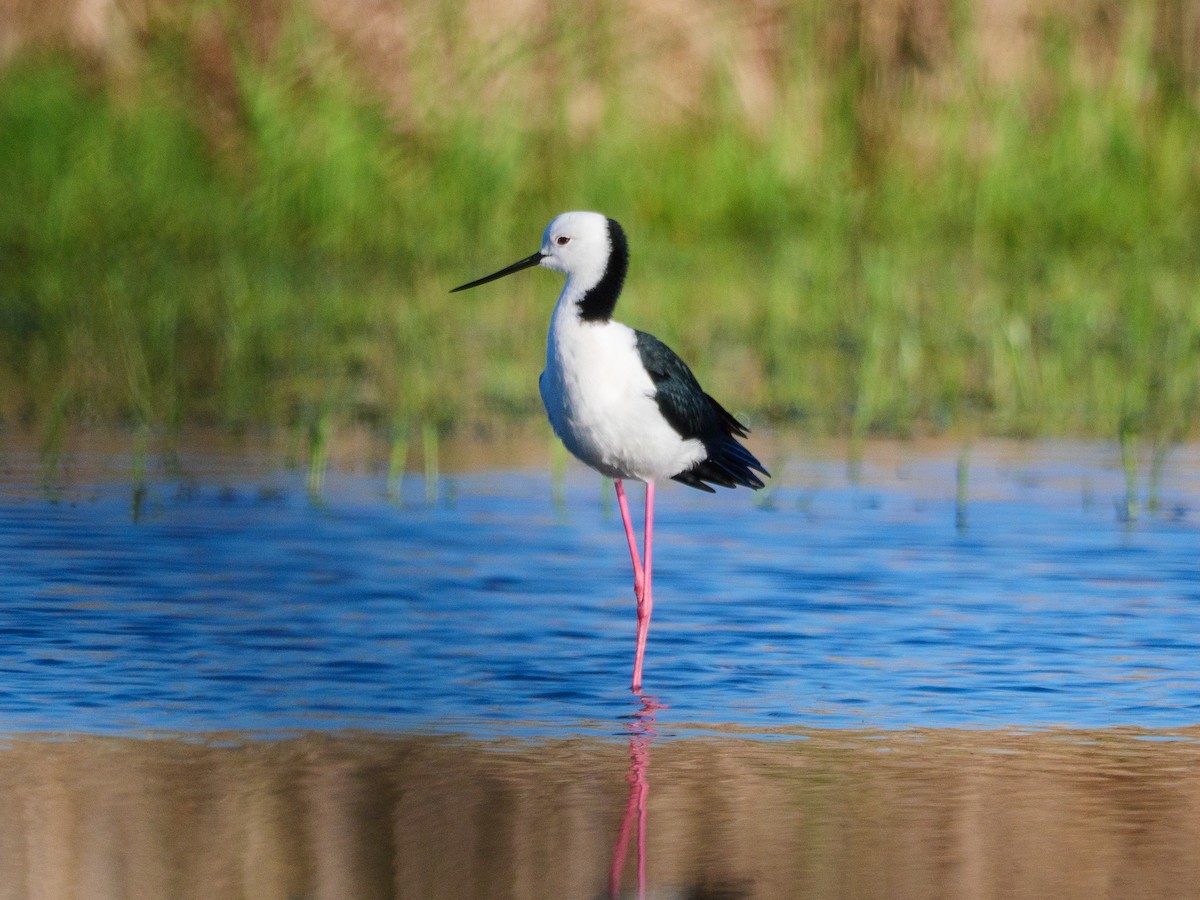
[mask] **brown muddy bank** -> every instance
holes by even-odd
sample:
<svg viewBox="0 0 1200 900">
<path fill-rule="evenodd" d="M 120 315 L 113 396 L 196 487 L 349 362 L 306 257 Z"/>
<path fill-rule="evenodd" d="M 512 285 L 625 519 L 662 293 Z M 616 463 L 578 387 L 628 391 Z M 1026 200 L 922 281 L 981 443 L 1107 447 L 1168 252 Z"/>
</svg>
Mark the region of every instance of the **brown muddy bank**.
<svg viewBox="0 0 1200 900">
<path fill-rule="evenodd" d="M 636 891 L 636 805 L 644 815 L 646 888 L 649 896 L 922 898 L 937 897 L 1162 897 L 1191 895 L 1200 881 L 1200 732 L 1082 731 L 802 731 L 769 740 L 719 733 L 655 735 L 652 719 L 634 725 L 630 739 L 574 738 L 533 743 L 339 733 L 262 741 L 229 734 L 193 740 L 53 736 L 9 740 L 0 751 L 0 898 L 152 898 L 607 897 L 615 852 L 622 851 L 621 892 Z"/>
</svg>

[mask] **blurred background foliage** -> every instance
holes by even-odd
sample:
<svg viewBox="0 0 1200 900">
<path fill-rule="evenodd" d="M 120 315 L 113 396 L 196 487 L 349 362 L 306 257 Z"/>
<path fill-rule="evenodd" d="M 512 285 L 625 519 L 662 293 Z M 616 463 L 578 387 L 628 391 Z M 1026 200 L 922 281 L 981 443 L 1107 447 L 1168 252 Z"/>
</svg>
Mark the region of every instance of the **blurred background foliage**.
<svg viewBox="0 0 1200 900">
<path fill-rule="evenodd" d="M 707 388 L 745 416 L 828 433 L 1144 434 L 1163 442 L 1195 431 L 1200 333 L 1200 0 L 807 0 L 595 0 L 583 3 L 285 0 L 5 0 L 0 6 L 0 424 L 48 433 L 76 423 L 119 423 L 172 431 L 194 423 L 233 429 L 364 424 L 390 434 L 419 422 L 445 430 L 541 415 L 535 386 L 558 277 L 540 272 L 453 297 L 447 289 L 532 252 L 548 219 L 566 208 L 598 208 L 626 225 L 634 255 L 620 318 L 656 333 L 688 359 Z"/>
</svg>

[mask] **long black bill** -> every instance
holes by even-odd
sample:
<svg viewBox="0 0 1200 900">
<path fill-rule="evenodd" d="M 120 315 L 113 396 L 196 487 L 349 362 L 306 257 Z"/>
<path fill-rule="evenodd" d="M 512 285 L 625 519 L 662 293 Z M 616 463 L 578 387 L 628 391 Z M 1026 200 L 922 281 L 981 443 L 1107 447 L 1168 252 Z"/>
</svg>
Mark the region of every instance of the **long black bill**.
<svg viewBox="0 0 1200 900">
<path fill-rule="evenodd" d="M 452 289 L 451 293 L 476 287 L 539 264 L 545 255 L 539 251 L 530 256 L 489 275 L 471 282 L 464 284 Z"/>
</svg>

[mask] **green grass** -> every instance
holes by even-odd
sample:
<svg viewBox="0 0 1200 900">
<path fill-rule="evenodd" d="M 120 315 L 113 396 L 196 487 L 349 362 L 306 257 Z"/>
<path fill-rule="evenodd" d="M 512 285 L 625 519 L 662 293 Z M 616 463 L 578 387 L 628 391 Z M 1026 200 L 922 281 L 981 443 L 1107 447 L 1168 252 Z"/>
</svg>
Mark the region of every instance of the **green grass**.
<svg viewBox="0 0 1200 900">
<path fill-rule="evenodd" d="M 1186 94 L 1157 90 L 1148 39 L 1130 21 L 1111 78 L 1077 75 L 1072 33 L 1049 28 L 1031 75 L 1010 85 L 988 83 L 964 38 L 945 62 L 956 89 L 930 87 L 920 69 L 885 70 L 861 51 L 822 55 L 819 12 L 786 20 L 773 115 L 753 123 L 738 106 L 732 72 L 713 67 L 705 107 L 658 126 L 637 109 L 638 87 L 621 79 L 620 42 L 597 42 L 547 84 L 537 116 L 527 115 L 529 80 L 546 59 L 571 60 L 582 42 L 572 20 L 451 73 L 463 87 L 440 105 L 436 40 L 414 50 L 410 121 L 403 123 L 321 27 L 298 15 L 266 55 L 246 48 L 230 18 L 230 81 L 215 87 L 197 72 L 186 20 L 152 28 L 133 76 L 104 77 L 61 52 L 26 53 L 0 75 L 0 418 L 51 437 L 76 421 L 171 428 L 198 422 L 232 429 L 281 425 L 324 436 L 340 423 L 367 423 L 391 435 L 539 414 L 536 386 L 556 277 L 538 272 L 453 297 L 447 289 L 531 252 L 548 218 L 566 208 L 598 208 L 624 221 L 635 253 L 620 317 L 657 333 L 689 360 L 709 390 L 749 415 L 852 436 L 955 430 L 971 434 L 1145 434 L 1162 443 L 1195 432 L 1200 334 L 1200 117 Z M 596 126 L 571 125 L 578 79 L 594 84 L 603 101 Z M 484 105 L 467 101 L 514 64 L 525 81 Z M 443 40 L 464 25 L 449 5 L 439 13 Z M 611 21 L 587 26 L 612 37 Z"/>
</svg>

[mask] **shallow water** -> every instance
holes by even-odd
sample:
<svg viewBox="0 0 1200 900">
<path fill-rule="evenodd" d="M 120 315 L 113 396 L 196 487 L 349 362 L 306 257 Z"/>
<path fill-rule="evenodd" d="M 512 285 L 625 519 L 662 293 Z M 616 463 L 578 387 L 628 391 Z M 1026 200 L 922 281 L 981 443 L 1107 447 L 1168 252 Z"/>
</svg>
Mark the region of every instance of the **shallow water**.
<svg viewBox="0 0 1200 900">
<path fill-rule="evenodd" d="M 609 484 L 574 468 L 561 483 L 538 470 L 451 474 L 430 490 L 415 476 L 390 498 L 382 474 L 330 473 L 319 498 L 308 495 L 302 475 L 241 454 L 191 453 L 130 488 L 128 456 L 92 456 L 47 485 L 37 456 L 10 450 L 0 458 L 0 735 L 0 897 L 606 897 L 763 897 L 1187 897 L 1199 882 L 1200 740 L 1200 584 L 1193 564 L 1200 512 L 1200 451 L 1180 447 L 1130 508 L 1116 450 L 1105 445 L 990 443 L 972 449 L 966 504 L 956 503 L 956 447 L 871 446 L 857 467 L 838 455 L 778 452 L 770 493 L 659 491 L 654 609 L 643 697 L 630 695 L 634 616 L 627 555 Z"/>
<path fill-rule="evenodd" d="M 307 495 L 300 474 L 247 468 L 231 459 L 204 459 L 146 482 L 135 522 L 127 484 L 98 481 L 48 497 L 15 473 L 0 502 L 0 627 L 9 650 L 0 661 L 0 731 L 283 731 L 338 728 L 559 736 L 568 731 L 608 731 L 628 703 L 634 617 L 628 558 L 608 484 L 575 470 L 559 490 L 540 472 L 465 474 L 447 480 L 433 505 L 414 479 L 395 503 L 377 475 L 330 475 L 319 502 Z M 1178 450 L 1163 475 L 1158 514 L 1122 522 L 1124 483 L 1111 448 L 1057 445 L 1020 450 L 1004 445 L 974 451 L 965 529 L 956 523 L 954 456 L 868 459 L 852 484 L 843 459 L 800 459 L 783 465 L 769 496 L 739 491 L 707 496 L 676 485 L 661 491 L 656 526 L 656 607 L 647 656 L 646 689 L 670 704 L 672 722 L 765 731 L 798 727 L 1176 727 L 1200 721 L 1200 585 L 1194 564 L 1200 497 L 1188 451 Z"/>
<path fill-rule="evenodd" d="M 863 732 L 823 729 L 776 742 L 719 736 L 663 739 L 643 716 L 628 743 L 592 738 L 491 742 L 433 737 L 331 733 L 271 741 L 207 743 L 91 737 L 71 741 L 17 742 L 0 754 L 0 789 L 6 814 L 0 818 L 0 896 L 7 898 L 379 898 L 591 898 L 637 896 L 639 877 L 647 898 L 1009 898 L 1190 898 L 1200 880 L 1200 743 L 1194 730 L 1183 740 L 1156 743 L 1131 732 L 1013 733 L 986 731 Z"/>
</svg>

